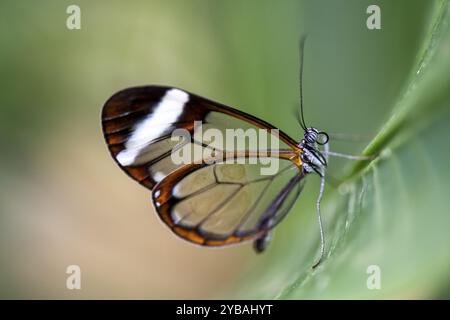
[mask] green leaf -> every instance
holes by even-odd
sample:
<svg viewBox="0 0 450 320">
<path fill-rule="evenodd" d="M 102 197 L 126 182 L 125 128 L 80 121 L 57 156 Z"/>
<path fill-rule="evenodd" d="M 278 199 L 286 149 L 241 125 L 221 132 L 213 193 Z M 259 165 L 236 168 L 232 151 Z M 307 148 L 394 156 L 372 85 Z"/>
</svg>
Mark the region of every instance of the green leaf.
<svg viewBox="0 0 450 320">
<path fill-rule="evenodd" d="M 311 268 L 318 254 L 318 229 L 311 222 L 314 208 L 309 205 L 309 211 L 289 223 L 284 223 L 277 231 L 274 247 L 266 257 L 251 266 L 242 276 L 242 283 L 234 288 L 235 296 L 247 298 L 274 298 L 287 299 L 308 298 L 416 298 L 449 296 L 450 242 L 450 217 L 446 199 L 450 192 L 450 151 L 449 147 L 450 123 L 450 11 L 449 1 L 438 1 L 433 4 L 432 13 L 428 22 L 429 28 L 420 45 L 416 60 L 407 79 L 405 88 L 391 109 L 390 116 L 374 138 L 364 150 L 364 154 L 377 156 L 373 162 L 359 162 L 348 169 L 338 190 L 331 191 L 323 209 L 326 228 L 326 258 L 317 269 Z M 368 268 L 371 264 L 380 267 L 381 288 L 373 290 L 367 288 Z"/>
</svg>

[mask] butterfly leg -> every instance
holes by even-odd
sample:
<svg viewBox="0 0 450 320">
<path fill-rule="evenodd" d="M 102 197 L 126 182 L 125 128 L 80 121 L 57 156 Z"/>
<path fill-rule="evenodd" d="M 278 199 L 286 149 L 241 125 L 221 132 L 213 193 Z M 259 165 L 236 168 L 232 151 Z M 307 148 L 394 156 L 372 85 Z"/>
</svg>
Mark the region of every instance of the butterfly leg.
<svg viewBox="0 0 450 320">
<path fill-rule="evenodd" d="M 324 191 L 325 179 L 325 167 L 322 167 L 320 174 L 321 178 L 320 189 L 318 197 L 316 203 L 316 209 L 319 226 L 320 234 L 320 255 L 318 260 L 313 266 L 314 269 L 320 264 L 324 256 L 325 250 L 325 241 L 323 225 L 321 215 L 320 206 Z M 329 151 L 329 146 L 327 142 L 324 145 L 323 155 L 328 162 L 328 157 L 331 156 L 344 158 L 350 160 L 372 160 L 375 156 L 356 156 L 343 154 Z"/>
<path fill-rule="evenodd" d="M 323 225 L 321 215 L 320 206 L 324 191 L 325 179 L 325 173 L 323 172 L 321 179 L 319 195 L 316 202 L 316 210 L 318 221 L 320 233 L 320 254 L 319 258 L 315 264 L 314 263 L 313 268 L 316 268 L 321 262 L 323 258 L 325 250 L 325 241 Z"/>
<path fill-rule="evenodd" d="M 327 151 L 327 154 L 330 156 L 342 158 L 349 160 L 363 161 L 366 160 L 372 160 L 376 157 L 374 156 L 361 156 L 349 155 L 335 152 Z"/>
<path fill-rule="evenodd" d="M 324 256 L 325 250 L 325 238 L 323 224 L 321 214 L 321 201 L 323 196 L 325 184 L 325 166 L 321 166 L 320 175 L 321 179 L 319 193 L 316 203 L 316 210 L 319 227 L 320 235 L 320 254 L 319 258 L 313 266 L 314 269 L 320 264 Z M 329 144 L 325 142 L 323 153 L 325 160 L 327 161 L 330 154 L 329 148 Z"/>
<path fill-rule="evenodd" d="M 376 156 L 377 155 L 370 156 L 366 156 L 358 155 L 360 156 L 350 155 L 344 154 L 330 151 L 329 148 L 329 144 L 327 143 L 325 144 L 324 145 L 324 150 L 322 150 L 323 153 L 326 159 L 328 160 L 328 156 L 337 157 L 349 160 L 363 161 L 366 160 L 373 160 Z"/>
</svg>

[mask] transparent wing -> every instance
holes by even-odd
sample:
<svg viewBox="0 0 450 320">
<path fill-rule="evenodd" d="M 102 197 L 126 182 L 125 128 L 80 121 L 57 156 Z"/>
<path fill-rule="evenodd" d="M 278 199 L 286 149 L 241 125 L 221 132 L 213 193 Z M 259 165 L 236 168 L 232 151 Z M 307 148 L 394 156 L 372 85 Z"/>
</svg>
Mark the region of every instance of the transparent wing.
<svg viewBox="0 0 450 320">
<path fill-rule="evenodd" d="M 271 124 L 250 115 L 226 106 L 189 93 L 179 89 L 157 86 L 147 86 L 126 89 L 115 94 L 105 103 L 102 113 L 102 125 L 104 136 L 111 154 L 120 167 L 131 177 L 146 187 L 150 189 L 172 172 L 184 165 L 173 161 L 171 157 L 172 153 L 177 150 L 190 150 L 193 155 L 193 161 L 198 160 L 198 155 L 203 156 L 205 149 L 213 149 L 220 152 L 212 155 L 214 157 L 223 156 L 228 152 L 234 153 L 235 157 L 242 156 L 242 152 L 250 152 L 257 149 L 261 150 L 261 143 L 264 139 L 258 139 L 259 146 L 250 143 L 254 131 L 247 129 L 255 128 L 267 131 L 275 129 Z M 284 158 L 299 162 L 298 154 L 299 150 L 294 140 L 280 131 L 277 137 L 272 134 L 267 136 L 266 145 L 271 151 L 271 156 Z M 244 145 L 220 145 L 218 139 L 212 136 L 206 145 L 204 139 L 200 139 L 194 135 L 194 129 L 198 129 L 200 123 L 204 133 L 212 128 L 226 138 L 227 130 L 234 129 L 241 129 L 234 132 L 235 136 L 231 140 L 249 142 Z M 172 139 L 172 135 L 176 129 L 183 129 L 192 134 L 190 138 L 180 136 L 178 140 Z M 251 157 L 251 153 L 246 156 Z"/>
<path fill-rule="evenodd" d="M 304 181 L 304 174 L 295 164 L 288 160 L 276 159 L 279 168 L 270 174 L 261 175 L 261 164 L 230 164 L 218 163 L 210 165 L 204 164 L 185 166 L 166 177 L 155 186 L 153 193 L 153 199 L 158 212 L 162 220 L 179 236 L 189 241 L 202 245 L 217 246 L 257 239 L 278 224 L 289 211 L 302 190 Z"/>
</svg>

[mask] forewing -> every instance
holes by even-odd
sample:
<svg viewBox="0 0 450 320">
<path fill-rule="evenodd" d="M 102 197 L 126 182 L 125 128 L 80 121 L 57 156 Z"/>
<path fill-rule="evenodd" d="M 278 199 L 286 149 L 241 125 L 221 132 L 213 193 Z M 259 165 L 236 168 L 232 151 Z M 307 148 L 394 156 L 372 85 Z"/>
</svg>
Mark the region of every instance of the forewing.
<svg viewBox="0 0 450 320">
<path fill-rule="evenodd" d="M 186 129 L 189 133 L 193 134 L 196 121 L 201 121 L 204 132 L 208 129 L 217 129 L 225 136 L 226 129 L 242 129 L 257 128 L 265 130 L 276 129 L 271 125 L 264 121 L 237 110 L 175 88 L 156 86 L 146 86 L 126 89 L 115 94 L 105 103 L 102 113 L 102 124 L 104 136 L 111 154 L 121 168 L 137 181 L 146 187 L 151 189 L 169 174 L 182 166 L 171 160 L 171 152 L 186 146 L 194 150 L 199 142 L 194 137 L 176 140 L 171 139 L 174 129 Z M 276 138 L 278 149 L 284 151 L 278 154 L 273 152 L 272 157 L 282 157 L 286 159 L 299 159 L 296 155 L 299 150 L 294 140 L 280 131 Z M 248 146 L 241 150 L 236 146 L 229 148 L 225 146 L 220 151 L 224 152 L 249 151 L 253 146 Z M 207 147 L 204 142 L 200 140 L 200 148 L 202 154 L 206 147 L 219 150 L 212 138 Z M 245 141 L 245 132 L 241 132 Z"/>
</svg>

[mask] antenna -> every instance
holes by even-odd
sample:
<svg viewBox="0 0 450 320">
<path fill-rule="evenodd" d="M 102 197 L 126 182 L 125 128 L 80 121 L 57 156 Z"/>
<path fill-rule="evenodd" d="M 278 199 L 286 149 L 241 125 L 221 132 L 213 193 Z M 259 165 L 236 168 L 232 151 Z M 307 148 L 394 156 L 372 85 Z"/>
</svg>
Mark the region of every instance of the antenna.
<svg viewBox="0 0 450 320">
<path fill-rule="evenodd" d="M 303 129 L 307 131 L 307 129 L 304 118 L 303 103 L 303 72 L 304 48 L 307 37 L 307 35 L 303 35 L 300 40 L 299 47 L 299 55 L 300 55 L 299 59 L 300 65 L 299 80 L 300 88 L 299 86 L 300 100 L 300 117 L 299 122 Z"/>
</svg>

